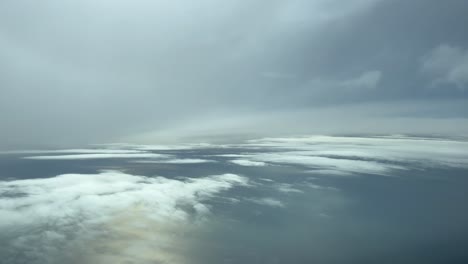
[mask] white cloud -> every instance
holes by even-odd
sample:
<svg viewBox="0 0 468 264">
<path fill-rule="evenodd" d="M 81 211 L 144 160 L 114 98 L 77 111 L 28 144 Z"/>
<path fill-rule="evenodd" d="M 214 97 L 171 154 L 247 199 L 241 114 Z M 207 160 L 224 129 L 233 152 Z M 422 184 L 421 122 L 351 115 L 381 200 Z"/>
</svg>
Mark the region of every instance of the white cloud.
<svg viewBox="0 0 468 264">
<path fill-rule="evenodd" d="M 0 182 L 0 233 L 15 232 L 9 244 L 4 245 L 10 253 L 32 258 L 25 261 L 31 263 L 57 260 L 57 254 L 67 254 L 71 258 L 87 256 L 83 263 L 119 263 L 131 260 L 140 263 L 147 263 L 144 261 L 179 263 L 182 257 L 179 246 L 184 242 L 178 240 L 181 234 L 209 212 L 209 207 L 202 202 L 223 191 L 239 185 L 248 185 L 248 180 L 244 177 L 232 174 L 218 175 L 194 179 L 176 180 L 159 177 L 152 178 L 113 171 L 107 171 L 97 174 L 66 174 L 51 178 Z"/>
<path fill-rule="evenodd" d="M 260 180 L 267 182 L 275 182 L 271 179 L 265 178 L 260 178 Z"/>
<path fill-rule="evenodd" d="M 217 162 L 213 160 L 199 159 L 192 159 L 186 158 L 188 159 L 175 159 L 155 160 L 142 160 L 132 161 L 135 163 L 157 163 L 176 164 L 193 164 L 206 163 L 210 163 Z"/>
<path fill-rule="evenodd" d="M 337 191 L 340 190 L 334 187 L 324 186 L 323 186 L 311 183 L 306 183 L 303 185 L 313 189 L 318 190 L 330 190 Z"/>
<path fill-rule="evenodd" d="M 268 197 L 264 197 L 266 198 L 257 198 L 247 199 L 252 202 L 260 205 L 264 205 L 274 207 L 285 207 L 284 203 L 276 199 Z"/>
<path fill-rule="evenodd" d="M 139 150 L 123 149 L 58 149 L 56 150 L 20 150 L 6 151 L 0 152 L 0 154 L 56 154 L 65 153 L 86 154 L 132 154 L 147 153 L 147 152 Z"/>
<path fill-rule="evenodd" d="M 168 157 L 168 155 L 152 153 L 130 153 L 126 154 L 112 153 L 106 154 L 97 153 L 93 154 L 82 154 L 60 155 L 52 155 L 34 156 L 24 157 L 24 159 L 45 160 L 73 160 L 96 159 L 104 159 L 125 158 L 129 159 L 136 158 L 163 158 Z"/>
<path fill-rule="evenodd" d="M 201 143 L 183 144 L 163 145 L 157 144 L 159 145 L 150 144 L 152 145 L 144 144 L 139 144 L 117 143 L 112 143 L 110 144 L 98 144 L 101 145 L 111 148 L 116 147 L 133 149 L 137 151 L 148 151 L 171 150 L 189 150 L 194 149 L 209 148 L 214 146 L 214 145 L 207 143 Z"/>
<path fill-rule="evenodd" d="M 366 173 L 388 175 L 393 170 L 399 170 L 408 167 L 421 167 L 440 166 L 459 167 L 464 168 L 468 167 L 468 142 L 433 138 L 389 137 L 340 137 L 318 136 L 306 136 L 304 137 L 276 138 L 267 138 L 256 140 L 250 140 L 244 147 L 250 146 L 277 149 L 272 153 L 260 153 L 250 154 L 249 159 L 263 162 L 300 165 L 315 169 L 310 173 L 337 175 L 347 175 L 359 173 Z"/>
<path fill-rule="evenodd" d="M 302 193 L 304 192 L 296 188 L 294 188 L 292 184 L 280 183 L 274 185 L 274 188 L 281 192 L 286 193 Z"/>
<path fill-rule="evenodd" d="M 460 89 L 465 89 L 468 84 L 468 49 L 464 49 L 459 47 L 444 44 L 436 48 L 424 57 L 422 63 L 422 71 L 433 74 L 437 77 L 433 84 L 444 83 L 455 84 Z"/>
<path fill-rule="evenodd" d="M 306 172 L 316 175 L 323 175 L 340 176 L 350 176 L 354 174 L 351 172 L 339 170 L 327 169 L 318 169 L 316 170 L 310 170 Z"/>
<path fill-rule="evenodd" d="M 215 156 L 223 157 L 238 158 L 249 157 L 249 155 L 247 154 L 219 154 L 221 155 L 217 155 Z"/>
<path fill-rule="evenodd" d="M 267 163 L 260 161 L 254 161 L 242 159 L 237 159 L 235 160 L 231 160 L 230 162 L 238 165 L 245 166 L 263 166 L 267 165 Z"/>
<path fill-rule="evenodd" d="M 265 162 L 283 164 L 303 165 L 311 168 L 326 169 L 332 169 L 340 171 L 347 171 L 357 173 L 379 174 L 383 175 L 388 173 L 390 169 L 395 169 L 399 168 L 398 166 L 380 163 L 379 162 L 348 159 L 338 159 L 325 157 L 306 155 L 292 151 L 289 152 L 256 154 L 253 159 Z"/>
</svg>

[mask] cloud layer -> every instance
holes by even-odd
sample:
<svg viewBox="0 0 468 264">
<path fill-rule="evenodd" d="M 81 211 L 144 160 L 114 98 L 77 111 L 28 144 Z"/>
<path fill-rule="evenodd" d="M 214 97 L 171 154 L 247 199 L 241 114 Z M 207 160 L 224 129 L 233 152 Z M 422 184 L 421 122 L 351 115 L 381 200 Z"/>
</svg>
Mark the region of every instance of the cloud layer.
<svg viewBox="0 0 468 264">
<path fill-rule="evenodd" d="M 264 166 L 269 164 L 284 165 L 298 165 L 313 169 L 311 173 L 341 175 L 366 174 L 391 175 L 392 171 L 413 168 L 445 167 L 468 168 L 468 143 L 464 141 L 430 138 L 416 138 L 401 136 L 375 137 L 341 137 L 319 136 L 305 136 L 303 137 L 271 138 L 252 140 L 242 146 L 246 148 L 252 148 L 252 153 L 245 152 L 241 155 L 243 159 L 229 161 L 244 166 Z M 266 149 L 260 153 L 259 149 Z M 229 153 L 224 156 L 230 157 Z"/>
<path fill-rule="evenodd" d="M 136 261 L 141 263 L 154 262 L 186 263 L 180 248 L 178 234 L 189 231 L 191 226 L 204 218 L 211 210 L 202 202 L 215 196 L 221 192 L 240 185 L 247 185 L 247 179 L 238 175 L 230 174 L 211 176 L 196 179 L 172 180 L 161 177 L 147 177 L 127 174 L 116 171 L 107 171 L 97 174 L 66 174 L 44 179 L 22 180 L 0 182 L 0 228 L 2 239 L 8 239 L 9 234 L 14 235 L 0 251 L 3 259 L 7 263 L 18 261 L 25 261 L 29 263 L 59 263 L 64 260 L 70 263 L 96 263 L 112 261 Z"/>
<path fill-rule="evenodd" d="M 393 136 L 355 137 L 323 136 L 310 136 L 255 139 L 236 144 L 200 144 L 196 146 L 178 145 L 169 145 L 161 148 L 150 145 L 120 144 L 102 145 L 101 149 L 77 149 L 47 150 L 42 152 L 35 150 L 11 151 L 3 154 L 13 154 L 25 159 L 59 161 L 57 160 L 114 159 L 123 159 L 133 163 L 148 164 L 208 164 L 212 163 L 229 164 L 253 168 L 276 165 L 293 166 L 302 166 L 307 170 L 315 171 L 315 173 L 341 175 L 366 174 L 391 175 L 393 171 L 403 171 L 409 168 L 428 168 L 432 166 L 458 168 L 468 168 L 468 143 L 462 139 L 429 138 L 395 135 Z M 201 154 L 204 150 L 213 151 L 221 151 L 224 153 L 211 155 Z M 23 156 L 34 152 L 51 154 L 36 156 Z"/>
</svg>

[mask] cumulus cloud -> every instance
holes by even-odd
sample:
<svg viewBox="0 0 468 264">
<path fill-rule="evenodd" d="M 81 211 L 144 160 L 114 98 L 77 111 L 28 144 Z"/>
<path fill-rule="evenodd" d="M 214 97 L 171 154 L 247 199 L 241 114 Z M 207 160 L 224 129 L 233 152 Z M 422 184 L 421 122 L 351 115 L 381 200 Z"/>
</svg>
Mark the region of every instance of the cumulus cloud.
<svg viewBox="0 0 468 264">
<path fill-rule="evenodd" d="M 424 57 L 422 63 L 422 71 L 435 75 L 435 85 L 440 84 L 453 84 L 460 89 L 465 89 L 468 84 L 468 49 L 464 49 L 460 47 L 444 44 L 437 47 Z"/>
<path fill-rule="evenodd" d="M 77 263 L 81 260 L 85 263 L 100 263 L 105 260 L 123 262 L 131 260 L 142 263 L 146 261 L 179 263 L 183 257 L 176 243 L 178 233 L 188 231 L 192 222 L 204 217 L 211 210 L 203 202 L 225 190 L 241 185 L 248 185 L 247 179 L 238 175 L 228 174 L 181 180 L 174 180 L 161 177 L 149 177 L 127 174 L 116 171 L 107 171 L 97 174 L 65 174 L 50 178 L 0 182 L 0 236 L 4 239 L 13 231 L 15 232 L 8 244 L 1 246 L 5 251 L 2 255 L 7 264 L 13 257 L 29 263 L 57 263 L 61 260 L 70 263 Z M 87 259 L 82 259 L 84 252 Z"/>
</svg>

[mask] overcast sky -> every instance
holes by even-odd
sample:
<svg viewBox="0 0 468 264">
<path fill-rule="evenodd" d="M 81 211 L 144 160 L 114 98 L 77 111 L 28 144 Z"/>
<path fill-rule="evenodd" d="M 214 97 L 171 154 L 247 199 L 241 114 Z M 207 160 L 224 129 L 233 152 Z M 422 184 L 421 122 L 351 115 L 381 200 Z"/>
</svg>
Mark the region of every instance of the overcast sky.
<svg viewBox="0 0 468 264">
<path fill-rule="evenodd" d="M 245 135 L 377 133 L 419 133 L 468 134 L 468 32 L 468 1 L 462 0 L 231 0 L 145 0 L 83 0 L 77 1 L 49 0 L 1 0 L 0 9 L 0 146 L 39 144 L 78 144 L 123 141 L 152 142 Z"/>
</svg>

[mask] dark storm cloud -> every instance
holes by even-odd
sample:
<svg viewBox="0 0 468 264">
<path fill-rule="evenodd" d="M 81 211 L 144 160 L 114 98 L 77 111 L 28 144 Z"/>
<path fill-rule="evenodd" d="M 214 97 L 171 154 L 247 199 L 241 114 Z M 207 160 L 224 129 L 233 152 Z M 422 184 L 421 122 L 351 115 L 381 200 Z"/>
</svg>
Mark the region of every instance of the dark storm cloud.
<svg viewBox="0 0 468 264">
<path fill-rule="evenodd" d="M 383 132 L 373 126 L 375 118 L 395 132 L 423 132 L 466 133 L 466 67 L 466 59 L 452 59 L 451 64 L 429 66 L 431 60 L 437 62 L 440 47 L 449 47 L 456 56 L 466 56 L 468 37 L 464 30 L 468 5 L 466 1 L 410 1 L 354 0 L 345 2 L 336 0 L 246 1 L 123 1 L 7 1 L 0 2 L 0 99 L 1 145 L 25 143 L 76 143 L 132 139 L 156 140 L 163 135 L 170 138 L 187 136 L 197 129 L 203 134 L 248 133 Z M 341 125 L 340 112 L 349 115 L 357 122 Z M 296 119 L 287 126 L 276 124 Z M 402 123 L 399 117 L 409 120 Z"/>
</svg>

